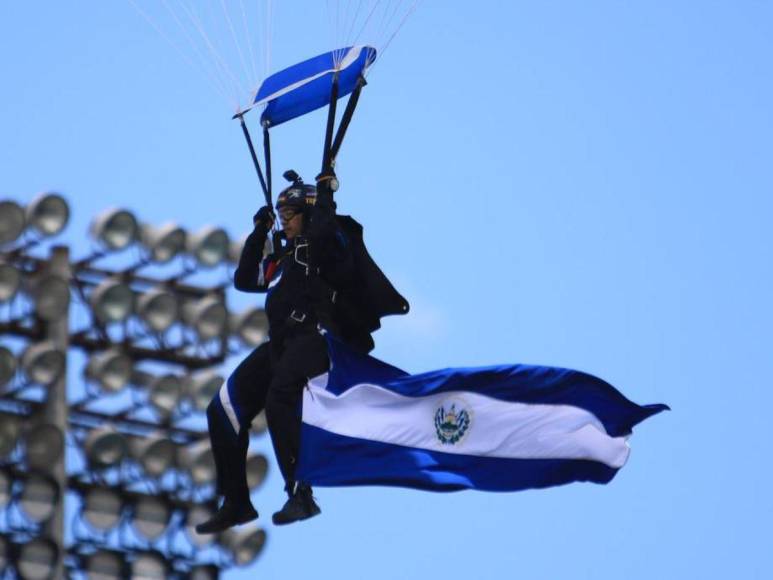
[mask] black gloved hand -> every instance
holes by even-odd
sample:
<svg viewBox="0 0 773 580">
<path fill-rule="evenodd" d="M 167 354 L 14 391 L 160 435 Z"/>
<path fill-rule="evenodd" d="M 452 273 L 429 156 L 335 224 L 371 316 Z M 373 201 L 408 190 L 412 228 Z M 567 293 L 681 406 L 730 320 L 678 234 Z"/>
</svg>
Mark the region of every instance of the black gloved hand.
<svg viewBox="0 0 773 580">
<path fill-rule="evenodd" d="M 317 189 L 318 193 L 328 194 L 331 195 L 338 190 L 339 184 L 336 174 L 333 170 L 329 170 L 316 176 Z"/>
<path fill-rule="evenodd" d="M 259 227 L 267 231 L 271 229 L 275 220 L 274 214 L 272 209 L 268 206 L 263 206 L 253 217 L 253 223 L 255 228 Z"/>
</svg>

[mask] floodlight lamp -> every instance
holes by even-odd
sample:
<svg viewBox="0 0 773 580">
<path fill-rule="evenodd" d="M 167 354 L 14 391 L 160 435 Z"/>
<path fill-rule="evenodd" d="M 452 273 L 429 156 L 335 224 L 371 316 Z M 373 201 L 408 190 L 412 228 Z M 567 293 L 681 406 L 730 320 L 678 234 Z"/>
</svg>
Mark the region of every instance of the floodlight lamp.
<svg viewBox="0 0 773 580">
<path fill-rule="evenodd" d="M 157 411 L 163 415 L 168 415 L 172 413 L 179 403 L 182 393 L 182 383 L 179 377 L 169 374 L 157 377 L 150 386 L 149 399 L 150 403 Z"/>
<path fill-rule="evenodd" d="M 64 434 L 59 427 L 51 423 L 41 423 L 31 426 L 26 429 L 22 437 L 27 461 L 30 467 L 44 471 L 50 470 L 63 457 L 65 439 Z"/>
<path fill-rule="evenodd" d="M 232 240 L 229 245 L 228 261 L 233 264 L 238 264 L 242 253 L 245 242 L 245 239 L 239 240 Z"/>
<path fill-rule="evenodd" d="M 86 377 L 96 382 L 104 392 L 115 393 L 121 391 L 129 382 L 132 376 L 133 364 L 132 359 L 118 348 L 114 348 L 101 352 L 91 357 L 88 362 L 84 372 Z"/>
<path fill-rule="evenodd" d="M 56 567 L 60 557 L 59 547 L 55 542 L 49 539 L 38 537 L 24 543 L 20 546 L 19 554 L 17 559 L 16 566 L 19 576 L 25 580 L 48 580 L 52 578 Z"/>
<path fill-rule="evenodd" d="M 179 315 L 178 308 L 178 300 L 176 295 L 161 287 L 157 287 L 140 296 L 137 303 L 137 313 L 142 320 L 149 328 L 155 332 L 164 332 L 173 324 L 177 321 Z"/>
<path fill-rule="evenodd" d="M 227 327 L 228 317 L 228 313 L 224 305 L 220 299 L 214 296 L 207 296 L 199 300 L 185 304 L 183 307 L 183 317 L 186 323 L 193 327 L 201 341 L 223 336 Z"/>
<path fill-rule="evenodd" d="M 26 348 L 21 357 L 21 366 L 24 373 L 31 382 L 47 386 L 51 385 L 59 379 L 64 372 L 66 360 L 65 354 L 62 350 L 55 347 L 52 342 L 48 341 L 31 344 Z"/>
<path fill-rule="evenodd" d="M 155 434 L 147 437 L 137 437 L 130 440 L 129 446 L 131 455 L 142 467 L 145 473 L 151 477 L 160 477 L 175 464 L 177 445 L 167 437 L 161 434 Z"/>
<path fill-rule="evenodd" d="M 81 508 L 81 514 L 84 520 L 97 530 L 104 532 L 108 531 L 115 527 L 119 522 L 123 512 L 124 502 L 121 496 L 115 491 L 109 488 L 95 487 L 87 490 L 83 497 L 83 502 Z"/>
<path fill-rule="evenodd" d="M 260 555 L 264 548 L 266 540 L 266 532 L 255 525 L 244 526 L 237 530 L 232 528 L 225 531 L 221 537 L 221 544 L 232 554 L 234 562 L 238 566 L 245 566 L 251 563 Z"/>
<path fill-rule="evenodd" d="M 187 235 L 185 231 L 175 223 L 167 223 L 160 226 L 145 225 L 141 226 L 141 243 L 148 249 L 150 259 L 154 262 L 162 264 L 170 261 L 185 250 Z"/>
<path fill-rule="evenodd" d="M 218 580 L 219 576 L 219 568 L 212 564 L 205 564 L 203 565 L 197 565 L 192 567 L 188 576 L 189 580 Z"/>
<path fill-rule="evenodd" d="M 15 297 L 21 284 L 21 274 L 15 267 L 9 264 L 0 263 L 0 304 L 8 302 Z"/>
<path fill-rule="evenodd" d="M 52 477 L 35 472 L 31 472 L 24 478 L 18 500 L 20 507 L 28 519 L 37 524 L 44 522 L 51 518 L 54 514 L 60 499 L 61 490 L 58 484 Z"/>
<path fill-rule="evenodd" d="M 16 447 L 21 429 L 21 420 L 19 416 L 11 414 L 0 413 L 0 460 L 11 454 Z"/>
<path fill-rule="evenodd" d="M 134 560 L 131 563 L 130 577 L 134 580 L 166 580 L 168 576 L 168 565 L 163 555 L 155 551 L 137 553 Z"/>
<path fill-rule="evenodd" d="M 186 382 L 187 394 L 196 409 L 200 411 L 205 411 L 210 402 L 217 394 L 224 382 L 224 378 L 213 370 L 205 370 L 196 372 L 189 376 Z"/>
<path fill-rule="evenodd" d="M 33 228 L 42 236 L 46 237 L 53 236 L 61 232 L 66 226 L 69 220 L 70 214 L 69 206 L 65 200 L 61 195 L 54 193 L 43 193 L 36 197 L 26 208 L 26 220 L 29 226 Z"/>
<path fill-rule="evenodd" d="M 194 530 L 196 526 L 210 519 L 215 511 L 209 506 L 205 504 L 192 504 L 186 512 L 185 529 L 188 540 L 195 546 L 200 548 L 215 541 L 215 534 L 200 534 Z"/>
<path fill-rule="evenodd" d="M 246 460 L 246 474 L 247 484 L 250 490 L 257 489 L 265 480 L 268 470 L 268 459 L 263 454 L 250 454 Z"/>
<path fill-rule="evenodd" d="M 15 202 L 8 200 L 0 201 L 0 245 L 4 245 L 13 242 L 19 238 L 24 230 L 25 226 L 25 216 L 24 211 L 20 205 Z"/>
<path fill-rule="evenodd" d="M 121 250 L 132 244 L 137 239 L 139 229 L 136 217 L 130 211 L 123 209 L 110 209 L 99 214 L 91 223 L 90 230 L 91 235 L 106 249 L 110 251 L 116 251 Z"/>
<path fill-rule="evenodd" d="M 127 568 L 123 553 L 103 549 L 99 549 L 85 557 L 83 567 L 88 580 L 121 580 L 127 577 Z"/>
<path fill-rule="evenodd" d="M 8 349 L 6 347 L 0 346 L 0 390 L 14 378 L 16 372 L 17 366 L 16 358 L 12 352 Z"/>
<path fill-rule="evenodd" d="M 193 255 L 199 265 L 203 267 L 210 268 L 216 266 L 227 259 L 229 252 L 229 238 L 224 229 L 211 226 L 206 226 L 197 232 L 188 236 L 187 245 L 188 252 Z"/>
<path fill-rule="evenodd" d="M 265 433 L 268 428 L 267 418 L 266 417 L 265 410 L 262 410 L 253 420 L 251 424 L 251 429 L 254 433 L 259 434 Z"/>
<path fill-rule="evenodd" d="M 168 526 L 171 518 L 172 512 L 171 506 L 165 501 L 159 497 L 155 496 L 141 496 L 136 499 L 132 512 L 131 521 L 134 528 L 140 536 L 151 541 L 155 540 L 162 535 Z"/>
<path fill-rule="evenodd" d="M 180 448 L 180 453 L 178 457 L 178 463 L 189 472 L 192 480 L 195 485 L 206 485 L 214 482 L 216 478 L 216 470 L 214 456 L 211 448 L 209 439 L 203 439 L 185 448 Z"/>
<path fill-rule="evenodd" d="M 103 323 L 120 322 L 125 320 L 131 315 L 134 301 L 134 295 L 130 287 L 126 284 L 114 278 L 106 278 L 95 287 L 89 298 L 89 303 L 96 318 Z"/>
<path fill-rule="evenodd" d="M 34 280 L 30 285 L 30 291 L 35 307 L 35 314 L 41 319 L 47 321 L 53 321 L 61 318 L 66 314 L 70 301 L 70 296 L 69 285 L 62 277 L 55 275 L 45 275 Z"/>
<path fill-rule="evenodd" d="M 269 327 L 268 318 L 265 312 L 262 308 L 249 308 L 244 311 L 236 315 L 231 317 L 231 329 L 239 338 L 244 344 L 250 347 L 254 347 L 259 345 L 266 341 Z"/>
<path fill-rule="evenodd" d="M 127 452 L 127 442 L 125 436 L 119 432 L 112 426 L 102 426 L 91 431 L 86 438 L 84 446 L 85 453 L 88 460 L 91 465 L 97 467 L 111 467 L 121 462 L 124 458 Z"/>
</svg>

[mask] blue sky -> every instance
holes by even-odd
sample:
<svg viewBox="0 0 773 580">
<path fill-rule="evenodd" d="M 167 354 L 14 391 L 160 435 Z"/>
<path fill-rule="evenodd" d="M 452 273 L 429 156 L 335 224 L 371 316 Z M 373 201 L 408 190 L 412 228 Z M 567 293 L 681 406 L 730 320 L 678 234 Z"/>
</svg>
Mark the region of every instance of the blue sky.
<svg viewBox="0 0 773 580">
<path fill-rule="evenodd" d="M 771 574 L 768 407 L 771 403 L 771 222 L 773 106 L 773 7 L 767 2 L 475 2 L 424 0 L 373 71 L 340 158 L 340 208 L 365 224 L 369 249 L 413 305 L 408 317 L 390 319 L 378 333 L 375 355 L 409 371 L 511 362 L 567 366 L 600 375 L 638 403 L 667 402 L 674 410 L 641 424 L 633 436 L 630 462 L 607 487 L 584 484 L 512 494 L 461 493 L 441 494 L 382 488 L 318 489 L 323 516 L 286 529 L 268 528 L 269 545 L 254 567 L 224 577 L 425 578 L 437 575 L 453 578 L 764 578 Z M 214 222 L 236 235 L 245 233 L 260 202 L 254 173 L 230 107 L 124 0 L 1 4 L 0 9 L 0 197 L 26 201 L 41 189 L 62 191 L 74 209 L 66 240 L 84 255 L 91 245 L 84 236 L 90 217 L 107 206 L 127 206 L 147 222 L 177 221 L 192 229 Z M 276 2 L 272 66 L 286 66 L 330 48 L 325 22 L 312 15 L 318 3 Z M 309 177 L 318 170 L 325 117 L 319 113 L 275 129 L 275 174 L 290 166 Z M 264 517 L 282 504 L 277 469 L 253 500 Z M 246 307 L 254 297 L 232 295 L 233 303 Z"/>
</svg>

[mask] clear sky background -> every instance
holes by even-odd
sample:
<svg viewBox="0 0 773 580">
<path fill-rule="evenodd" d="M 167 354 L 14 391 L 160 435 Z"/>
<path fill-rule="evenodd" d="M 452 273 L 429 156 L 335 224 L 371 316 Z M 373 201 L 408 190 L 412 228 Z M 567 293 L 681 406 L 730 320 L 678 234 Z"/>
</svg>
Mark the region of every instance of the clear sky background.
<svg viewBox="0 0 773 580">
<path fill-rule="evenodd" d="M 318 489 L 323 516 L 288 528 L 273 528 L 268 517 L 283 501 L 277 468 L 254 499 L 270 536 L 265 552 L 251 569 L 228 572 L 224 578 L 330 578 L 335 580 L 414 578 L 770 578 L 773 571 L 769 409 L 773 406 L 771 211 L 773 187 L 773 5 L 761 1 L 537 2 L 424 0 L 374 70 L 339 160 L 339 208 L 364 223 L 370 251 L 413 305 L 409 316 L 389 320 L 377 334 L 376 356 L 407 370 L 517 362 L 572 367 L 603 377 L 637 403 L 665 402 L 673 408 L 636 428 L 629 463 L 608 486 L 585 484 L 507 494 L 472 492 L 441 494 L 386 488 Z M 214 222 L 236 235 L 246 233 L 260 202 L 256 179 L 231 108 L 125 0 L 64 2 L 1 2 L 0 12 L 0 197 L 26 202 L 38 191 L 54 189 L 66 195 L 75 212 L 65 239 L 84 255 L 91 247 L 84 234 L 91 216 L 106 207 L 125 206 L 150 223 L 176 220 L 192 229 Z M 330 49 L 326 22 L 313 15 L 322 2 L 287 2 L 275 2 L 274 69 Z M 317 114 L 275 130 L 275 173 L 292 166 L 311 179 L 319 168 L 324 116 Z M 233 302 L 246 307 L 255 297 L 232 295 Z M 269 452 L 265 438 L 254 447 Z"/>
</svg>

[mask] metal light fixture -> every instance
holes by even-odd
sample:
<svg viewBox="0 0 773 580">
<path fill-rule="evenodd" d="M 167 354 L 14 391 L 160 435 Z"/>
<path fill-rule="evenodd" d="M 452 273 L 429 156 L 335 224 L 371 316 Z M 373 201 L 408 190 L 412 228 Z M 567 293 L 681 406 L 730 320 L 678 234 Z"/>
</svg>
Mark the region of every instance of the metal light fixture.
<svg viewBox="0 0 773 580">
<path fill-rule="evenodd" d="M 14 355 L 10 350 L 0 345 L 0 390 L 12 380 L 15 375 L 17 367 L 16 357 Z"/>
<path fill-rule="evenodd" d="M 222 534 L 220 542 L 232 555 L 235 563 L 239 566 L 245 566 L 253 562 L 260 554 L 264 548 L 266 540 L 266 532 L 255 525 L 250 525 L 235 529 L 228 529 Z"/>
<path fill-rule="evenodd" d="M 220 389 L 224 382 L 224 378 L 216 372 L 211 370 L 205 370 L 196 372 L 189 376 L 186 382 L 186 387 L 187 394 L 196 409 L 200 411 L 206 410 L 210 402 Z"/>
<path fill-rule="evenodd" d="M 47 580 L 51 579 L 60 557 L 60 551 L 58 545 L 50 539 L 37 537 L 30 540 L 22 544 L 19 549 L 16 565 L 19 576 L 25 580 Z"/>
<path fill-rule="evenodd" d="M 161 553 L 154 551 L 135 553 L 135 559 L 131 562 L 130 569 L 130 577 L 134 580 L 165 580 L 168 578 L 169 566 Z"/>
<path fill-rule="evenodd" d="M 0 263 L 0 303 L 4 303 L 13 299 L 18 291 L 21 283 L 21 274 L 15 267 L 9 264 Z"/>
<path fill-rule="evenodd" d="M 12 494 L 13 480 L 10 474 L 4 469 L 0 469 L 0 510 L 3 510 L 8 505 L 12 498 Z"/>
<path fill-rule="evenodd" d="M 105 323 L 125 321 L 132 314 L 134 299 L 134 295 L 130 287 L 126 284 L 114 278 L 106 278 L 95 287 L 89 298 L 89 302 L 94 314 L 99 321 Z"/>
<path fill-rule="evenodd" d="M 125 436 L 119 432 L 112 426 L 102 426 L 91 431 L 86 438 L 84 445 L 84 450 L 87 458 L 90 464 L 96 467 L 111 467 L 121 462 L 126 455 L 128 445 Z"/>
<path fill-rule="evenodd" d="M 69 285 L 62 277 L 54 275 L 45 275 L 32 280 L 29 285 L 29 292 L 33 300 L 35 308 L 35 314 L 41 319 L 47 321 L 53 321 L 62 317 L 66 314 L 70 301 L 70 296 Z"/>
<path fill-rule="evenodd" d="M 239 240 L 232 240 L 229 245 L 229 249 L 228 258 L 229 262 L 234 264 L 238 264 L 244 245 L 246 242 L 246 237 Z"/>
<path fill-rule="evenodd" d="M 178 307 L 178 300 L 175 294 L 163 288 L 159 287 L 153 289 L 139 297 L 137 304 L 137 312 L 142 321 L 154 332 L 163 332 L 176 322 L 179 316 Z"/>
<path fill-rule="evenodd" d="M 141 242 L 148 249 L 150 259 L 157 263 L 166 263 L 172 260 L 185 249 L 187 233 L 175 223 L 167 223 L 161 226 L 145 225 L 141 226 Z"/>
<path fill-rule="evenodd" d="M 27 518 L 31 521 L 38 524 L 48 520 L 54 514 L 61 495 L 60 487 L 52 477 L 36 472 L 29 472 L 22 482 L 21 491 L 17 500 L 19 505 Z"/>
<path fill-rule="evenodd" d="M 94 381 L 105 391 L 111 393 L 119 392 L 128 384 L 131 379 L 133 367 L 133 363 L 132 359 L 118 348 L 113 348 L 106 351 L 101 352 L 91 357 L 88 362 L 84 372 L 85 376 L 89 379 Z"/>
<path fill-rule="evenodd" d="M 199 265 L 206 268 L 214 267 L 228 259 L 230 241 L 228 235 L 224 229 L 212 226 L 206 226 L 195 233 L 188 236 L 187 245 L 187 250 L 196 260 Z"/>
<path fill-rule="evenodd" d="M 268 470 L 268 459 L 263 454 L 250 454 L 246 459 L 246 476 L 247 484 L 250 490 L 253 490 L 259 487 L 265 480 Z"/>
<path fill-rule="evenodd" d="M 214 482 L 216 478 L 216 472 L 214 456 L 208 439 L 203 439 L 185 448 L 179 448 L 178 465 L 187 470 L 190 475 L 192 480 L 195 485 L 206 485 Z"/>
<path fill-rule="evenodd" d="M 160 414 L 165 416 L 171 414 L 179 403 L 182 396 L 183 385 L 180 377 L 170 374 L 156 376 L 141 370 L 135 370 L 132 375 L 132 382 L 136 385 L 147 388 L 148 392 L 148 399 L 151 404 Z"/>
<path fill-rule="evenodd" d="M 65 200 L 61 195 L 54 193 L 43 193 L 36 197 L 26 208 L 26 220 L 28 225 L 33 228 L 41 235 L 45 237 L 53 236 L 61 232 L 66 226 L 69 220 L 70 214 L 69 206 Z"/>
<path fill-rule="evenodd" d="M 97 530 L 104 532 L 111 530 L 118 524 L 121 518 L 124 506 L 124 501 L 119 493 L 108 488 L 94 487 L 87 490 L 84 494 L 81 509 L 81 514 L 84 520 Z"/>
<path fill-rule="evenodd" d="M 26 376 L 31 382 L 47 386 L 52 384 L 61 377 L 64 371 L 66 359 L 65 354 L 62 350 L 57 348 L 49 340 L 44 342 L 31 344 L 26 348 L 21 357 L 21 366 Z"/>
<path fill-rule="evenodd" d="M 219 576 L 219 568 L 212 564 L 201 565 L 193 566 L 190 571 L 188 577 L 189 580 L 218 580 Z"/>
<path fill-rule="evenodd" d="M 185 529 L 188 540 L 195 546 L 199 548 L 211 543 L 215 540 L 215 534 L 200 534 L 195 531 L 195 526 L 208 520 L 213 515 L 214 511 L 211 507 L 205 504 L 192 504 L 186 512 Z"/>
<path fill-rule="evenodd" d="M 251 424 L 251 428 L 252 432 L 257 434 L 261 434 L 266 432 L 268 428 L 267 418 L 266 417 L 265 410 L 262 410 L 253 420 Z"/>
<path fill-rule="evenodd" d="M 118 251 L 132 244 L 137 239 L 139 227 L 135 216 L 129 211 L 122 209 L 112 209 L 99 214 L 92 223 L 90 229 L 91 235 L 99 241 L 104 248 L 113 251 Z"/>
<path fill-rule="evenodd" d="M 206 296 L 198 300 L 184 304 L 183 309 L 183 318 L 186 323 L 193 327 L 201 341 L 223 336 L 226 330 L 228 319 L 228 313 L 224 305 L 220 299 L 214 296 Z"/>
<path fill-rule="evenodd" d="M 22 435 L 27 463 L 34 469 L 45 471 L 49 470 L 60 460 L 64 452 L 64 434 L 60 428 L 51 423 L 39 423 L 27 427 Z"/>
<path fill-rule="evenodd" d="M 121 580 L 127 577 L 127 566 L 122 552 L 100 549 L 84 557 L 82 566 L 88 580 Z"/>
<path fill-rule="evenodd" d="M 243 343 L 250 347 L 255 347 L 266 341 L 268 334 L 268 318 L 263 308 L 249 308 L 238 314 L 231 317 L 230 322 L 231 331 L 236 334 Z"/>
<path fill-rule="evenodd" d="M 24 230 L 25 226 L 25 214 L 23 208 L 15 202 L 8 200 L 0 201 L 0 245 L 7 244 L 13 242 L 19 238 Z"/>
<path fill-rule="evenodd" d="M 131 516 L 131 522 L 136 532 L 144 538 L 151 541 L 155 540 L 161 536 L 169 525 L 172 513 L 171 506 L 161 498 L 156 496 L 144 496 L 140 496 L 135 500 Z"/>
<path fill-rule="evenodd" d="M 12 414 L 0 413 L 0 459 L 4 458 L 11 454 L 16 447 L 21 428 L 21 417 Z"/>
<path fill-rule="evenodd" d="M 159 477 L 165 473 L 168 469 L 174 465 L 176 457 L 177 446 L 173 441 L 159 433 L 145 437 L 138 437 L 130 439 L 129 446 L 130 452 L 132 456 L 142 467 L 145 473 L 151 477 Z"/>
</svg>

